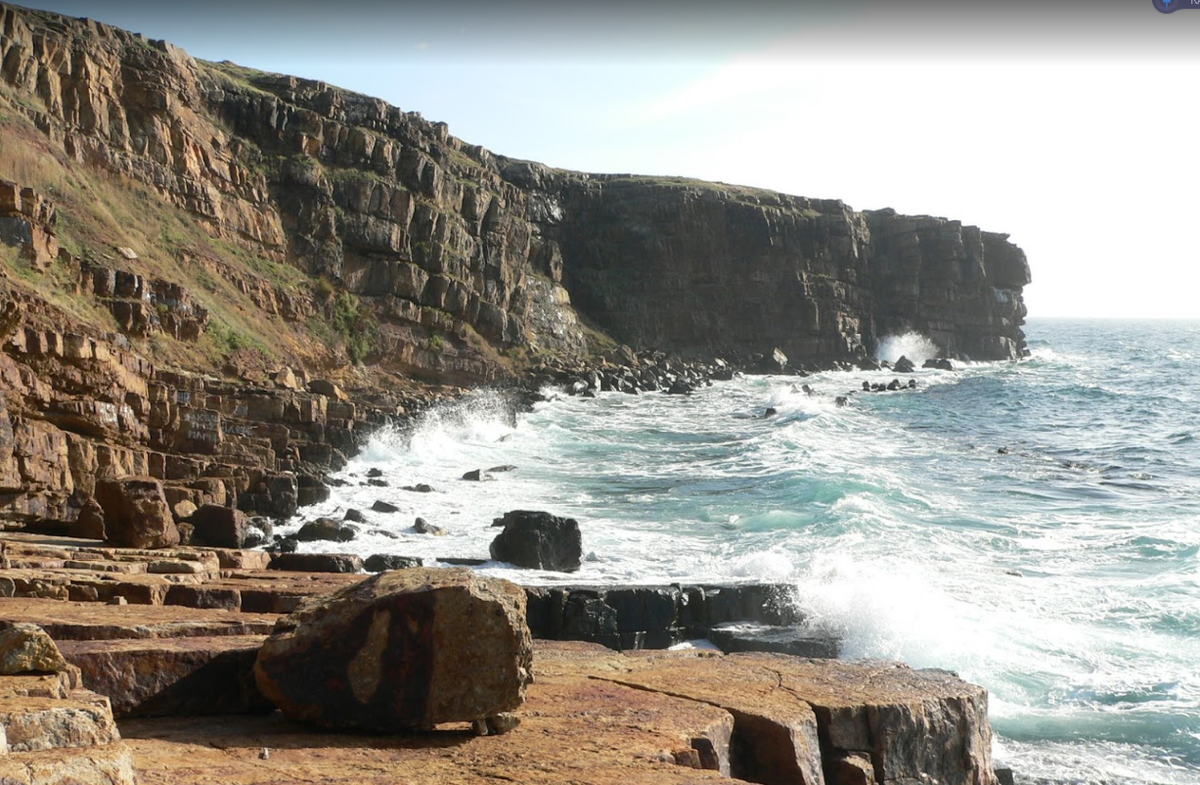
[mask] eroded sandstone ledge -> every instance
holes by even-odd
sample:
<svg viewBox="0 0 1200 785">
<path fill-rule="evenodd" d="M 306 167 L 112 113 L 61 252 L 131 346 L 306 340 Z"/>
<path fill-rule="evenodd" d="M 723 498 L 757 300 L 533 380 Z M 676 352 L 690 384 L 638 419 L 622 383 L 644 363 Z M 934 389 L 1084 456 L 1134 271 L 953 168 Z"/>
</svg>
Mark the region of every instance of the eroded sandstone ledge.
<svg viewBox="0 0 1200 785">
<path fill-rule="evenodd" d="M 0 624 L 33 622 L 49 633 L 74 671 L 59 688 L 26 678 L 22 691 L 38 700 L 12 703 L 23 738 L 43 734 L 37 765 L 51 768 L 57 752 L 64 766 L 91 767 L 92 781 L 118 783 L 131 766 L 142 782 L 281 781 L 382 782 L 401 773 L 410 782 L 475 782 L 490 778 L 536 782 L 697 782 L 721 776 L 762 783 L 993 785 L 986 691 L 943 671 L 916 671 L 895 663 L 812 660 L 782 655 L 647 651 L 619 653 L 592 643 L 534 641 L 535 678 L 517 715 L 521 725 L 509 734 L 475 739 L 466 726 L 450 723 L 429 732 L 374 736 L 320 733 L 282 720 L 254 684 L 253 664 L 268 636 L 297 601 L 356 585 L 362 575 L 267 572 L 264 552 L 187 550 L 155 551 L 47 545 L 25 535 L 8 535 L 0 589 Z M 54 782 L 27 774 L 33 764 L 24 747 L 0 759 L 0 772 L 27 772 L 18 782 Z M 229 602 L 230 588 L 272 611 L 247 612 Z M 139 568 L 173 561 L 196 567 L 145 574 Z M 78 713 L 71 699 L 88 712 L 83 733 L 68 730 Z M 93 587 L 94 592 L 74 590 L 88 602 L 71 602 L 69 586 Z M 85 693 L 72 694 L 82 686 L 102 696 L 101 705 Z M 124 741 L 108 729 L 115 714 Z M 189 589 L 168 605 L 173 587 Z M 166 586 L 162 596 L 146 588 Z M 467 663 L 460 678 L 472 678 Z"/>
</svg>

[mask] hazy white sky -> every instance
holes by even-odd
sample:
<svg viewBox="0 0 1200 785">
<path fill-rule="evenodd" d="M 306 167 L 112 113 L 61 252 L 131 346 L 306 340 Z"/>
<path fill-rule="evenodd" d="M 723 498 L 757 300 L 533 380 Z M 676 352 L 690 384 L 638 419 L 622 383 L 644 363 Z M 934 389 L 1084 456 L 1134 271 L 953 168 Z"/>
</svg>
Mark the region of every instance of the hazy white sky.
<svg viewBox="0 0 1200 785">
<path fill-rule="evenodd" d="M 730 8 L 698 2 L 651 6 L 556 3 L 445 5 L 433 12 L 358 1 L 183 4 L 30 1 L 32 5 L 95 18 L 172 41 L 198 56 L 325 80 L 449 123 L 451 134 L 499 153 L 581 171 L 681 175 L 843 200 L 858 209 L 892 207 L 903 212 L 942 215 L 1010 234 L 1029 256 L 1035 282 L 1025 290 L 1031 316 L 1200 317 L 1200 252 L 1192 215 L 1200 212 L 1200 113 L 1195 96 L 1200 80 L 1200 10 L 1159 15 L 1150 2 L 955 4 L 864 2 Z"/>
</svg>

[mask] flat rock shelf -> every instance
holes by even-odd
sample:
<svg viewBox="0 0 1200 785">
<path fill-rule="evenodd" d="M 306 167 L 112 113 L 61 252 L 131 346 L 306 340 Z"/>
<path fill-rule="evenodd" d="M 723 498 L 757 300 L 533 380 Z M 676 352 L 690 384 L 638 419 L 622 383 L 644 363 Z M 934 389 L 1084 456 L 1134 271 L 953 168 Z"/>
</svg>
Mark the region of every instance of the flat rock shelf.
<svg viewBox="0 0 1200 785">
<path fill-rule="evenodd" d="M 54 639 L 71 670 L 66 674 L 0 676 L 7 743 L 0 744 L 0 776 L 19 783 L 181 783 L 293 781 L 392 782 L 399 771 L 409 783 L 479 782 L 686 783 L 718 779 L 810 785 L 856 785 L 935 781 L 948 785 L 995 785 L 985 690 L 943 671 L 919 671 L 891 662 L 846 662 L 761 652 L 728 654 L 706 650 L 662 651 L 643 647 L 710 631 L 729 651 L 752 647 L 756 637 L 785 652 L 806 639 L 801 620 L 773 586 L 526 587 L 529 625 L 543 637 L 594 637 L 606 642 L 534 640 L 532 682 L 507 734 L 477 736 L 469 722 L 446 722 L 385 735 L 326 731 L 284 719 L 255 687 L 254 659 L 286 610 L 368 579 L 365 575 L 274 571 L 254 552 L 180 548 L 145 552 L 6 535 L 0 624 L 36 623 Z M 161 562 L 178 562 L 195 568 L 156 568 Z"/>
</svg>

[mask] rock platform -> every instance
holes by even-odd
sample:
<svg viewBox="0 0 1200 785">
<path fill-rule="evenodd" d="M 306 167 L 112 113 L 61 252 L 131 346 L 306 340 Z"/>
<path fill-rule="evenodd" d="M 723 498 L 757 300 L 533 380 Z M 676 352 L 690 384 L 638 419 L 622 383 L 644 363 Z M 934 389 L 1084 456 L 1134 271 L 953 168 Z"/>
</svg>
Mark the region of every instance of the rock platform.
<svg viewBox="0 0 1200 785">
<path fill-rule="evenodd" d="M 776 655 L 669 652 L 622 654 L 588 643 L 535 642 L 535 674 L 516 730 L 501 736 L 475 737 L 466 724 L 384 737 L 315 733 L 308 727 L 286 721 L 279 715 L 127 721 L 122 726 L 142 783 L 273 782 L 374 783 L 473 783 L 494 781 L 542 783 L 661 783 L 740 782 L 851 785 L 940 782 L 946 785 L 993 785 L 984 691 L 944 673 L 916 671 L 889 663 L 856 664 L 803 661 Z"/>
<path fill-rule="evenodd" d="M 0 783 L 127 783 L 190 783 L 345 782 L 467 783 L 491 780 L 548 783 L 690 783 L 720 780 L 811 785 L 993 785 L 986 691 L 941 671 L 918 671 L 893 663 L 854 663 L 762 653 L 723 654 L 709 651 L 619 651 L 589 642 L 534 640 L 533 675 L 514 731 L 477 737 L 469 723 L 441 723 L 432 729 L 379 735 L 322 731 L 284 719 L 258 692 L 252 675 L 254 659 L 278 620 L 302 600 L 364 581 L 365 575 L 268 571 L 255 553 L 183 548 L 142 551 L 5 535 L 0 625 L 28 621 L 44 628 L 78 675 L 0 677 L 0 724 L 9 732 L 0 759 Z M 661 620 L 663 629 L 686 629 L 679 609 L 704 610 L 706 622 L 726 623 L 752 593 L 706 592 L 703 603 L 680 587 L 526 589 L 542 610 L 567 608 L 572 596 L 591 605 L 615 632 Z M 53 716 L 71 718 L 40 738 L 78 740 L 78 745 L 24 743 Z"/>
</svg>

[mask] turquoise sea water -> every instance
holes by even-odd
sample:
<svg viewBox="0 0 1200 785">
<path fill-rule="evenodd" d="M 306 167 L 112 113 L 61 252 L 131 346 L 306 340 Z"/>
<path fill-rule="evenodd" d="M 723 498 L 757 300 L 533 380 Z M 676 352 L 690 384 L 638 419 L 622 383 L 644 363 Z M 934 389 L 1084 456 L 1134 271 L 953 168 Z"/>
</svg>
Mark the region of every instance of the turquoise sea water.
<svg viewBox="0 0 1200 785">
<path fill-rule="evenodd" d="M 360 553 L 486 557 L 492 518 L 510 509 L 544 509 L 580 519 L 587 558 L 580 574 L 537 578 L 574 583 L 760 578 L 791 582 L 813 625 L 843 635 L 845 657 L 883 657 L 951 669 L 989 689 L 997 764 L 1011 766 L 1023 783 L 1200 783 L 1200 379 L 1200 322 L 1034 321 L 1027 326 L 1033 357 L 1025 362 L 973 364 L 953 372 L 919 371 L 917 391 L 852 395 L 850 407 L 834 407 L 833 398 L 893 373 L 827 373 L 804 379 L 816 393 L 807 397 L 788 377 L 749 377 L 715 385 L 691 396 L 601 394 L 594 400 L 565 398 L 542 404 L 511 427 L 494 395 L 428 413 L 411 433 L 381 434 L 343 473 L 352 482 L 300 520 L 388 499 L 403 508 L 395 516 L 366 512 L 372 526 L 394 535 L 366 534 L 346 546 Z M 503 464 L 519 467 L 483 484 L 461 481 L 463 472 Z M 922 354 L 922 342 L 908 335 L 885 345 L 884 353 Z M 415 534 L 410 525 L 418 515 L 449 530 L 444 538 Z M 372 467 L 383 469 L 389 489 L 358 485 Z M 436 492 L 418 495 L 397 488 L 427 482 Z M 494 574 L 518 576 L 500 565 L 488 565 Z M 759 417 L 768 405 L 779 411 L 772 419 Z"/>
</svg>

